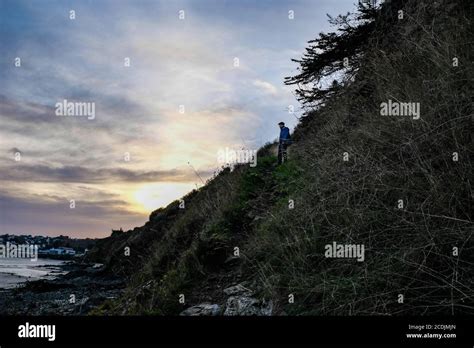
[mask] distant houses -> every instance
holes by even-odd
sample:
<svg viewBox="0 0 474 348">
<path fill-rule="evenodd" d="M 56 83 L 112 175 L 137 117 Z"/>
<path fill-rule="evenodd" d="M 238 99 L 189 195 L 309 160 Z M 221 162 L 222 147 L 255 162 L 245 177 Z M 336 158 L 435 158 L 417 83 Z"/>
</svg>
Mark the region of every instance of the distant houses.
<svg viewBox="0 0 474 348">
<path fill-rule="evenodd" d="M 86 239 L 70 238 L 71 237 L 61 235 L 56 237 L 49 237 L 37 235 L 34 236 L 30 235 L 13 235 L 5 234 L 0 236 L 0 244 L 10 243 L 12 245 L 36 245 L 38 248 L 38 256 L 42 258 L 64 259 L 81 258 L 87 253 L 87 251 L 94 247 L 96 240 L 87 238 Z"/>
<path fill-rule="evenodd" d="M 60 247 L 56 248 L 52 248 L 39 250 L 39 255 L 44 256 L 74 256 L 76 255 L 76 251 L 72 248 L 66 247 Z"/>
</svg>

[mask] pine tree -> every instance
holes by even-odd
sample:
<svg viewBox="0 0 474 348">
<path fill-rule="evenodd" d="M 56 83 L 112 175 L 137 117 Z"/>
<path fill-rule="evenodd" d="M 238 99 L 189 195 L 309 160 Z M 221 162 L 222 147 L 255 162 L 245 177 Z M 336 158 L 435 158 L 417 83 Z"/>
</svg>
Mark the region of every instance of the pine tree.
<svg viewBox="0 0 474 348">
<path fill-rule="evenodd" d="M 301 59 L 292 60 L 300 65 L 297 69 L 301 72 L 295 76 L 285 78 L 285 85 L 298 85 L 296 91 L 298 100 L 305 106 L 317 106 L 321 105 L 340 90 L 346 82 L 355 78 L 365 49 L 373 33 L 383 31 L 385 26 L 393 24 L 396 20 L 396 13 L 407 0 L 386 1 L 379 6 L 373 1 L 360 1 L 355 14 L 348 13 L 334 18 L 328 15 L 330 23 L 337 27 L 336 31 L 328 33 L 320 33 L 317 39 L 309 41 L 309 46 Z M 344 78 L 340 78 L 342 73 Z"/>
</svg>

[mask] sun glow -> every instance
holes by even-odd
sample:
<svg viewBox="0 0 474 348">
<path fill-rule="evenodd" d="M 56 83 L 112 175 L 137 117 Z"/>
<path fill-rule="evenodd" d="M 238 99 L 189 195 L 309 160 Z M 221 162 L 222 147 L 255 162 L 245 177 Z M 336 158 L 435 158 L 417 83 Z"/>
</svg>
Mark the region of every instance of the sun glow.
<svg viewBox="0 0 474 348">
<path fill-rule="evenodd" d="M 170 183 L 160 183 L 146 184 L 138 188 L 133 194 L 133 200 L 138 210 L 142 212 L 150 212 L 161 207 L 165 206 L 175 200 L 180 198 L 196 187 L 193 183 L 176 183 L 172 182 Z"/>
</svg>

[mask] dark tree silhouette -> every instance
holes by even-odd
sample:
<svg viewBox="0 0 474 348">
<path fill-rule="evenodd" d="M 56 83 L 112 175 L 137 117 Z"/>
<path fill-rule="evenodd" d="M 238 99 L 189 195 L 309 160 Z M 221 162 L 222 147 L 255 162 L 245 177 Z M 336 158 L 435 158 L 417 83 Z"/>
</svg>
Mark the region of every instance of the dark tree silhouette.
<svg viewBox="0 0 474 348">
<path fill-rule="evenodd" d="M 320 33 L 317 39 L 309 41 L 309 46 L 301 59 L 293 59 L 294 62 L 299 63 L 299 74 L 285 78 L 285 85 L 299 85 L 296 91 L 298 100 L 305 106 L 319 106 L 336 93 L 343 87 L 344 83 L 335 79 L 336 73 L 341 72 L 346 76 L 345 81 L 355 79 L 364 52 L 372 33 L 376 30 L 381 31 L 387 26 L 393 25 L 397 19 L 397 12 L 407 0 L 393 0 L 385 2 L 378 6 L 369 1 L 359 3 L 357 10 L 354 14 L 349 13 L 332 18 L 328 15 L 330 23 L 337 27 L 336 31 L 328 33 Z"/>
</svg>

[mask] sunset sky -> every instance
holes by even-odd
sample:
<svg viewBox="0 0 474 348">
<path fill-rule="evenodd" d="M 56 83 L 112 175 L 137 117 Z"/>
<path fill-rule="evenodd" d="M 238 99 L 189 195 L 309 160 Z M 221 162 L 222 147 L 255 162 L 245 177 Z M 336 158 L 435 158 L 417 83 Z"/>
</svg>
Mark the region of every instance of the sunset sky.
<svg viewBox="0 0 474 348">
<path fill-rule="evenodd" d="M 283 120 L 293 129 L 301 110 L 291 88 L 283 84 L 284 77 L 295 73 L 297 65 L 291 59 L 301 57 L 309 40 L 330 29 L 326 14 L 336 15 L 353 10 L 356 0 L 314 0 L 286 1 L 264 0 L 124 1 L 120 0 L 38 1 L 0 0 L 0 233 L 20 234 L 67 235 L 74 237 L 106 237 L 113 229 L 127 229 L 143 225 L 151 211 L 170 202 L 202 184 L 188 162 L 206 179 L 222 165 L 217 160 L 218 151 L 227 147 L 255 149 L 278 136 L 277 122 Z M 95 119 L 83 117 L 59 117 L 55 115 L 55 103 L 64 101 L 95 102 Z M 294 105 L 296 114 L 288 113 L 288 105 Z M 124 66 L 125 57 L 130 57 L 131 67 Z M 16 57 L 21 58 L 21 67 L 14 66 Z M 70 10 L 75 10 L 76 19 L 70 20 Z M 70 209 L 71 198 L 77 203 L 75 209 Z M 294 11 L 294 19 L 287 18 L 289 10 Z M 179 112 L 179 105 L 184 105 L 184 113 Z M 184 19 L 179 18 L 180 10 L 184 11 Z M 239 66 L 234 66 L 234 58 L 238 58 Z M 130 161 L 125 160 L 126 153 L 130 153 Z"/>
</svg>

